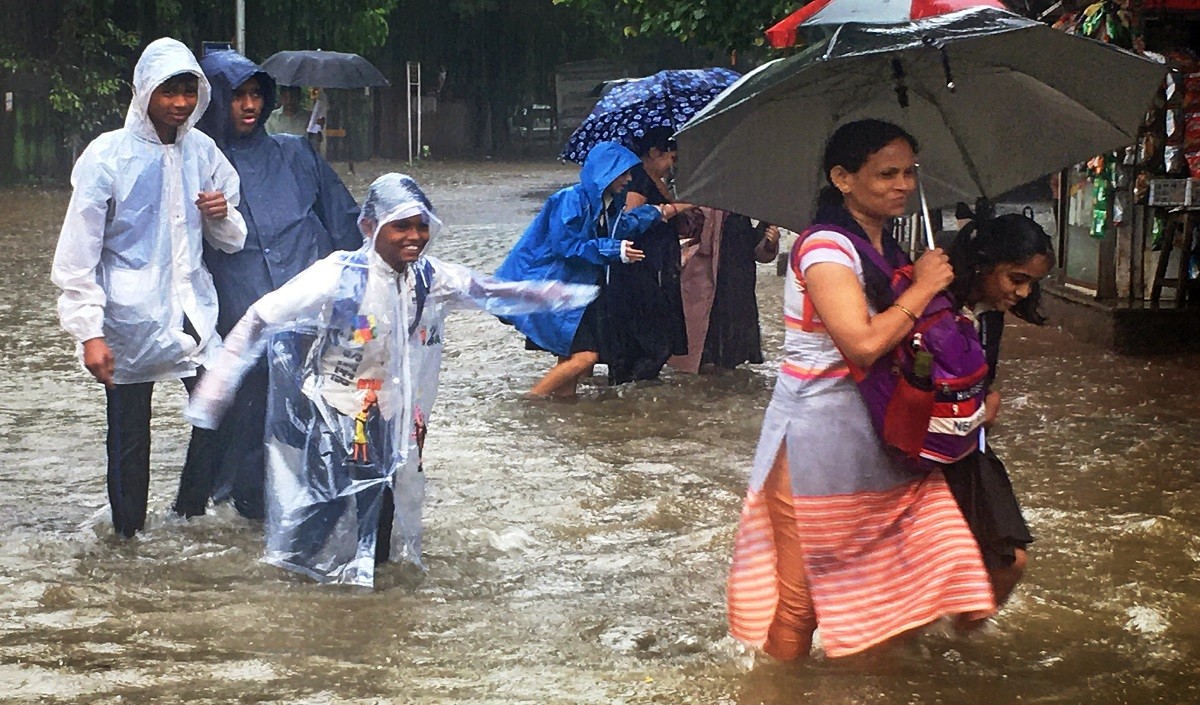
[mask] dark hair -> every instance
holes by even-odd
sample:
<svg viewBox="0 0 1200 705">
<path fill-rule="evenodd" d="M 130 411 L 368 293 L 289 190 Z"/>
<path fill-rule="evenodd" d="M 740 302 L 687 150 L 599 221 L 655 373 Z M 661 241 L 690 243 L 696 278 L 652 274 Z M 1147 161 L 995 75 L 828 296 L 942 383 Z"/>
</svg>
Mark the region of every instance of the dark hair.
<svg viewBox="0 0 1200 705">
<path fill-rule="evenodd" d="M 650 149 L 656 148 L 663 152 L 676 151 L 676 144 L 673 136 L 675 131 L 665 126 L 659 126 L 648 129 L 641 137 L 635 137 L 632 146 L 632 150 L 638 157 L 642 157 L 649 153 Z"/>
<path fill-rule="evenodd" d="M 915 138 L 898 126 L 884 121 L 868 119 L 848 123 L 837 129 L 826 143 L 823 164 L 825 178 L 829 182 L 819 193 L 813 223 L 837 226 L 859 235 L 864 241 L 870 238 L 845 208 L 843 195 L 832 183 L 829 173 L 837 165 L 852 173 L 858 171 L 872 155 L 897 139 L 903 139 L 916 151 L 918 147 Z M 891 276 L 864 260 L 863 275 L 865 296 L 876 311 L 883 311 L 895 301 L 895 295 L 891 286 Z M 884 257 L 895 266 L 901 266 L 910 260 L 891 235 L 891 224 L 885 227 L 882 244 Z"/>
<path fill-rule="evenodd" d="M 987 206 L 977 207 L 974 213 L 960 205 L 956 215 L 969 218 L 971 222 L 964 226 L 947 252 L 956 277 L 949 290 L 958 303 L 965 304 L 982 279 L 994 270 L 997 265 L 1007 263 L 1023 263 L 1036 256 L 1046 256 L 1053 264 L 1054 252 L 1052 239 L 1039 224 L 1027 216 L 1015 213 L 992 217 Z M 1046 318 L 1039 310 L 1041 293 L 1040 284 L 1035 282 L 1028 296 L 1017 303 L 1010 311 L 1017 317 L 1040 326 L 1046 322 Z"/>
<path fill-rule="evenodd" d="M 278 87 L 281 94 L 286 94 L 293 95 L 298 98 L 302 97 L 301 96 L 301 88 L 298 86 L 293 86 L 286 85 Z"/>
<path fill-rule="evenodd" d="M 817 207 L 843 204 L 843 194 L 833 185 L 830 173 L 834 168 L 839 166 L 852 173 L 858 172 L 870 157 L 897 139 L 904 139 L 915 152 L 919 151 L 919 144 L 912 135 L 895 124 L 875 119 L 866 119 L 845 124 L 837 129 L 828 140 L 825 147 L 823 162 L 823 173 L 828 183 L 818 194 Z"/>
<path fill-rule="evenodd" d="M 161 82 L 156 88 L 168 92 L 181 91 L 194 91 L 198 90 L 199 84 L 199 79 L 194 73 L 188 72 L 183 72 L 174 75 Z"/>
</svg>

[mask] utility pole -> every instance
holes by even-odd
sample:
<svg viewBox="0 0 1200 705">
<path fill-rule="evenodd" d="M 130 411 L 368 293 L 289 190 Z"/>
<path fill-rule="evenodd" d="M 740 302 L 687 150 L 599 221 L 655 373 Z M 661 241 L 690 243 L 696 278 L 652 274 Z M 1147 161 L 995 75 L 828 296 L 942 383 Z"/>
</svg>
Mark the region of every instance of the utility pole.
<svg viewBox="0 0 1200 705">
<path fill-rule="evenodd" d="M 235 46 L 237 51 L 244 56 L 245 54 L 245 0 L 236 0 L 236 29 Z"/>
</svg>

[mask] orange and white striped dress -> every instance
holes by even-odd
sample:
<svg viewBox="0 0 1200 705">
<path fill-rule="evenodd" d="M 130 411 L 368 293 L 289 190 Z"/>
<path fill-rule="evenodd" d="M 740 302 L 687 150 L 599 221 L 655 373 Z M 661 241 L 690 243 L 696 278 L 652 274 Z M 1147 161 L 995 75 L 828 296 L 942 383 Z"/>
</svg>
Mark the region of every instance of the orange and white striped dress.
<svg viewBox="0 0 1200 705">
<path fill-rule="evenodd" d="M 802 330 L 804 299 L 802 272 L 815 263 L 834 262 L 853 269 L 862 283 L 862 264 L 850 241 L 838 232 L 819 231 L 798 242 L 792 251 L 784 300 L 786 357 L 765 416 L 736 540 L 728 591 L 728 612 L 731 635 L 751 646 L 762 649 L 778 609 L 780 576 L 776 570 L 776 546 L 764 486 L 782 443 L 786 445 L 795 520 L 809 591 L 827 657 L 848 656 L 945 615 L 964 613 L 990 614 L 995 608 L 991 589 L 977 546 L 939 470 L 922 476 L 893 463 L 880 445 L 846 362 L 817 318 Z"/>
</svg>

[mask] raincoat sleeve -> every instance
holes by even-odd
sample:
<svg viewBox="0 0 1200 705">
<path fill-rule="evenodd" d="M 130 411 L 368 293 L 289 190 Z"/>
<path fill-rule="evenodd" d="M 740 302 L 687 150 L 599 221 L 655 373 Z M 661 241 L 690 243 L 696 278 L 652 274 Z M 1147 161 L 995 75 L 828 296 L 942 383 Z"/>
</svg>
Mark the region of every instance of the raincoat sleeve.
<svg viewBox="0 0 1200 705">
<path fill-rule="evenodd" d="M 359 207 L 341 179 L 325 160 L 311 146 L 306 139 L 304 141 L 316 165 L 318 188 L 318 197 L 315 210 L 331 239 L 331 251 L 345 250 L 352 251 L 359 249 L 363 243 L 363 236 L 358 226 Z"/>
<path fill-rule="evenodd" d="M 228 204 L 227 217 L 219 219 L 203 219 L 204 237 L 213 247 L 227 253 L 239 252 L 244 246 L 247 234 L 247 227 L 243 217 L 237 208 L 240 202 L 240 179 L 235 169 L 215 145 L 211 147 L 213 170 L 211 177 L 211 189 L 222 192 Z"/>
<path fill-rule="evenodd" d="M 550 245 L 555 254 L 564 259 L 579 259 L 595 265 L 604 265 L 621 260 L 621 238 L 592 237 L 592 229 L 598 226 L 595 218 L 589 218 L 584 204 L 576 198 L 566 197 L 553 201 L 555 210 L 550 219 L 550 225 L 553 229 L 549 238 Z"/>
<path fill-rule="evenodd" d="M 454 308 L 475 308 L 497 316 L 517 315 L 538 312 L 554 312 L 582 308 L 596 298 L 599 292 L 599 286 L 580 284 L 571 284 L 555 281 L 506 281 L 476 272 L 464 266 L 443 262 L 430 257 L 429 260 L 433 266 L 433 281 L 430 292 L 435 301 Z"/>
<path fill-rule="evenodd" d="M 73 189 L 54 256 L 51 273 L 52 282 L 61 290 L 57 306 L 62 327 L 79 342 L 103 336 L 103 322 L 106 296 L 96 277 L 103 245 L 107 213 L 112 196 L 113 182 L 112 174 L 93 143 L 81 156 L 74 167 L 71 178 Z"/>
<path fill-rule="evenodd" d="M 614 228 L 613 237 L 618 240 L 629 240 L 635 242 L 655 224 L 661 220 L 661 211 L 655 206 L 647 204 L 632 209 L 622 214 L 616 221 Z"/>
<path fill-rule="evenodd" d="M 194 390 L 184 411 L 184 418 L 194 426 L 212 429 L 217 428 L 245 375 L 264 351 L 270 335 L 302 322 L 316 319 L 325 303 L 334 295 L 342 266 L 332 257 L 317 262 L 275 291 L 265 295 L 253 304 L 225 338 L 221 348 Z"/>
</svg>

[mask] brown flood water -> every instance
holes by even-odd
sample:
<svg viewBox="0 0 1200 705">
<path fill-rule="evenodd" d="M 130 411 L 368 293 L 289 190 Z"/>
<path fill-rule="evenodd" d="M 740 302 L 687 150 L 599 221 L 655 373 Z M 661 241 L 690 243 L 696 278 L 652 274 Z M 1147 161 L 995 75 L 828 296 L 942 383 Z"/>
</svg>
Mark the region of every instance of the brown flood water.
<svg viewBox="0 0 1200 705">
<path fill-rule="evenodd" d="M 725 636 L 724 579 L 752 452 L 782 343 L 779 279 L 764 265 L 757 283 L 768 363 L 713 377 L 665 376 L 660 382 L 613 389 L 590 385 L 578 404 L 532 403 L 519 397 L 549 364 L 548 356 L 525 352 L 515 331 L 480 313 L 455 314 L 449 323 L 442 393 L 428 439 L 427 577 L 390 565 L 372 594 L 318 586 L 258 562 L 262 532 L 225 508 L 189 524 L 168 515 L 186 442 L 180 385 L 158 385 L 149 527 L 136 541 L 113 540 L 104 486 L 103 394 L 74 361 L 72 345 L 57 324 L 48 268 L 68 195 L 64 190 L 16 189 L 0 192 L 0 441 L 0 703 L 714 703 L 760 704 L 1055 703 L 1087 704 L 1200 703 L 1200 356 L 1124 358 L 1075 342 L 1056 330 L 1020 325 L 1008 329 L 1002 377 L 1006 413 L 992 440 L 1007 463 L 1035 536 L 1027 579 L 992 627 L 966 640 L 934 627 L 910 647 L 889 655 L 791 666 L 758 661 Z M 430 164 L 413 170 L 448 224 L 434 251 L 449 260 L 492 272 L 549 191 L 572 180 L 575 170 L 551 163 Z M 346 179 L 357 197 L 376 174 L 404 165 L 373 162 Z"/>
</svg>

